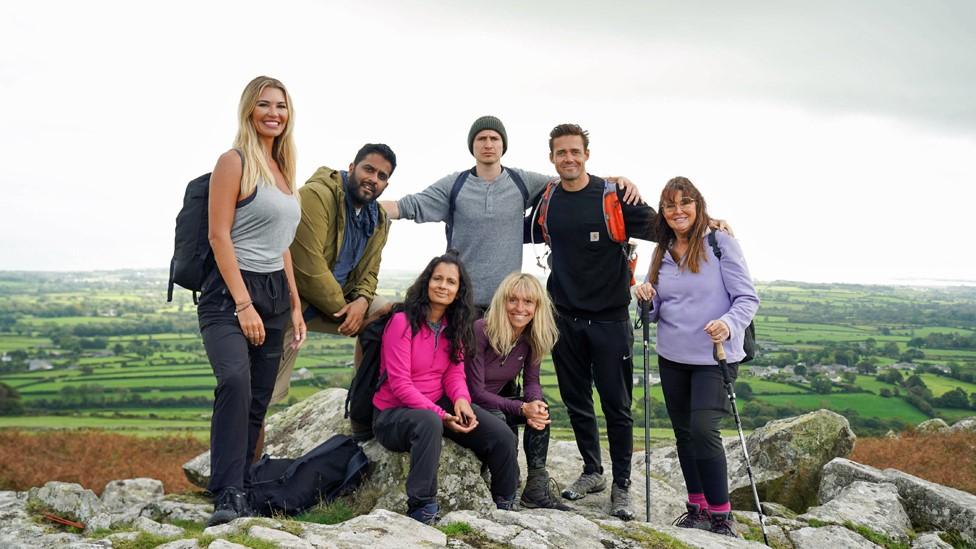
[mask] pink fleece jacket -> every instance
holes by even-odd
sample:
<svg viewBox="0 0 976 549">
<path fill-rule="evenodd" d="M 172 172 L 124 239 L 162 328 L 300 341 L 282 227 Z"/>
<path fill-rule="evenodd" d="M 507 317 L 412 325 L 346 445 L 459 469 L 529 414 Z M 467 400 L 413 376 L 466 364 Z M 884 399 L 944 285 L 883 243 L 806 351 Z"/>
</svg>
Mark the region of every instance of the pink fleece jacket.
<svg viewBox="0 0 976 549">
<path fill-rule="evenodd" d="M 398 312 L 392 317 L 383 334 L 380 362 L 380 373 L 386 372 L 388 379 L 373 396 L 373 404 L 380 410 L 398 407 L 432 410 L 442 419 L 446 411 L 434 403 L 446 394 L 453 403 L 462 398 L 471 401 L 467 386 L 463 364 L 450 361 L 450 345 L 442 331 L 435 344 L 434 332 L 424 323 L 416 335 L 412 335 L 409 321 L 404 312 Z"/>
</svg>

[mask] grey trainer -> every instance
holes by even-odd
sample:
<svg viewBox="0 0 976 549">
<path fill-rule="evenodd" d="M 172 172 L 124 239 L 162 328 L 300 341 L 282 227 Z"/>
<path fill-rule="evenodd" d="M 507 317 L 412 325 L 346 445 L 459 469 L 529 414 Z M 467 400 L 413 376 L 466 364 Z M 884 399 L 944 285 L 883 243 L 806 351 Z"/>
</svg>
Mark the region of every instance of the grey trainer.
<svg viewBox="0 0 976 549">
<path fill-rule="evenodd" d="M 631 499 L 629 491 L 630 483 L 628 479 L 625 486 L 620 486 L 617 482 L 612 483 L 610 509 L 610 515 L 625 521 L 633 520 L 635 515 L 632 509 Z"/>
<path fill-rule="evenodd" d="M 594 472 L 592 473 L 584 473 L 568 487 L 562 491 L 562 497 L 571 500 L 580 500 L 588 494 L 600 492 L 606 488 L 606 482 L 602 474 Z"/>
</svg>

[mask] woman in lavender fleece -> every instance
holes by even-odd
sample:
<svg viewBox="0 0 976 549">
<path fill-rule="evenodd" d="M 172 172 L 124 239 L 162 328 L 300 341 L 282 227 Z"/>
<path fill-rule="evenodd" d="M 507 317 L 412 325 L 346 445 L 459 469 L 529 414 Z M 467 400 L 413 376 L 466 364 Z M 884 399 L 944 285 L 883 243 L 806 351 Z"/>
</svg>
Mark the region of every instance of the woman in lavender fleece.
<svg viewBox="0 0 976 549">
<path fill-rule="evenodd" d="M 675 435 L 679 459 L 688 492 L 687 513 L 675 521 L 677 526 L 702 529 L 735 537 L 731 528 L 726 459 L 718 425 L 728 413 L 728 404 L 722 376 L 713 355 L 714 343 L 721 343 L 725 349 L 731 375 L 735 377 L 739 362 L 744 358 L 743 345 L 744 332 L 758 309 L 759 301 L 740 247 L 735 239 L 722 232 L 715 233 L 721 259 L 716 256 L 707 241 L 710 221 L 704 199 L 692 182 L 682 176 L 668 181 L 661 195 L 656 230 L 658 241 L 646 282 L 636 289 L 637 297 L 644 300 L 652 299 L 651 321 L 657 321 L 657 351 L 663 392 Z"/>
<path fill-rule="evenodd" d="M 523 439 L 529 473 L 521 498 L 522 507 L 571 510 L 559 501 L 550 485 L 550 478 L 546 469 L 547 453 L 550 434 L 548 405 L 544 400 L 540 383 L 540 367 L 542 358 L 550 352 L 558 336 L 551 301 L 539 281 L 531 275 L 515 272 L 503 279 L 493 296 L 484 318 L 475 322 L 475 356 L 464 363 L 469 391 L 474 403 L 506 421 L 516 435 L 520 424 L 525 424 Z M 524 383 L 524 393 L 520 390 L 518 380 L 520 375 Z"/>
</svg>

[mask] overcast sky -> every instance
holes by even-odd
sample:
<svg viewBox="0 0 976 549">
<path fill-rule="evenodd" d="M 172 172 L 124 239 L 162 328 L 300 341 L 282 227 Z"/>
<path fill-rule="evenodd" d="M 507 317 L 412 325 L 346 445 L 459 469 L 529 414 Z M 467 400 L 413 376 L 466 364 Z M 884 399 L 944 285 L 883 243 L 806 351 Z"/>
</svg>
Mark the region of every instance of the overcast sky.
<svg viewBox="0 0 976 549">
<path fill-rule="evenodd" d="M 235 136 L 235 110 L 242 87 L 257 74 L 283 79 L 292 94 L 300 181 L 321 165 L 345 168 L 363 142 L 386 142 L 397 152 L 399 164 L 384 199 L 418 191 L 444 175 L 474 165 L 465 142 L 470 122 L 486 113 L 504 120 L 510 140 L 504 164 L 551 174 L 546 135 L 555 123 L 577 122 L 591 132 L 590 173 L 629 176 L 654 205 L 667 179 L 682 174 L 700 186 L 713 216 L 727 219 L 737 232 L 755 279 L 851 282 L 976 280 L 976 257 L 971 238 L 976 189 L 976 2 L 525 2 L 502 0 L 489 3 L 424 1 L 370 2 L 111 2 L 5 2 L 0 9 L 0 100 L 4 106 L 0 182 L 0 269 L 78 270 L 168 266 L 175 220 L 186 182 L 210 169 Z M 418 269 L 444 246 L 443 226 L 397 221 L 384 254 L 383 268 Z M 650 258 L 650 243 L 641 246 L 642 265 Z M 535 263 L 527 246 L 525 267 Z"/>
</svg>

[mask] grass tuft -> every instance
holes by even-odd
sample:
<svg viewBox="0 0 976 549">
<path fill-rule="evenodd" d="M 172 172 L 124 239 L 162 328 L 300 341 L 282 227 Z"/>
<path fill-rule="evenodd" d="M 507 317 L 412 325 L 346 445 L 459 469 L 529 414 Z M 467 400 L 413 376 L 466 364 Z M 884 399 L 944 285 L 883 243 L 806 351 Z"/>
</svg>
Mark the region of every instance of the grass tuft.
<svg viewBox="0 0 976 549">
<path fill-rule="evenodd" d="M 605 525 L 600 525 L 600 528 L 621 538 L 628 539 L 639 543 L 641 547 L 652 549 L 693 549 L 693 547 L 664 533 L 641 526 L 636 526 L 629 528 L 621 528 Z"/>
<path fill-rule="evenodd" d="M 303 522 L 308 522 L 331 525 L 338 524 L 357 516 L 346 502 L 342 500 L 336 500 L 331 503 L 316 506 L 296 516 L 295 520 Z"/>
</svg>

